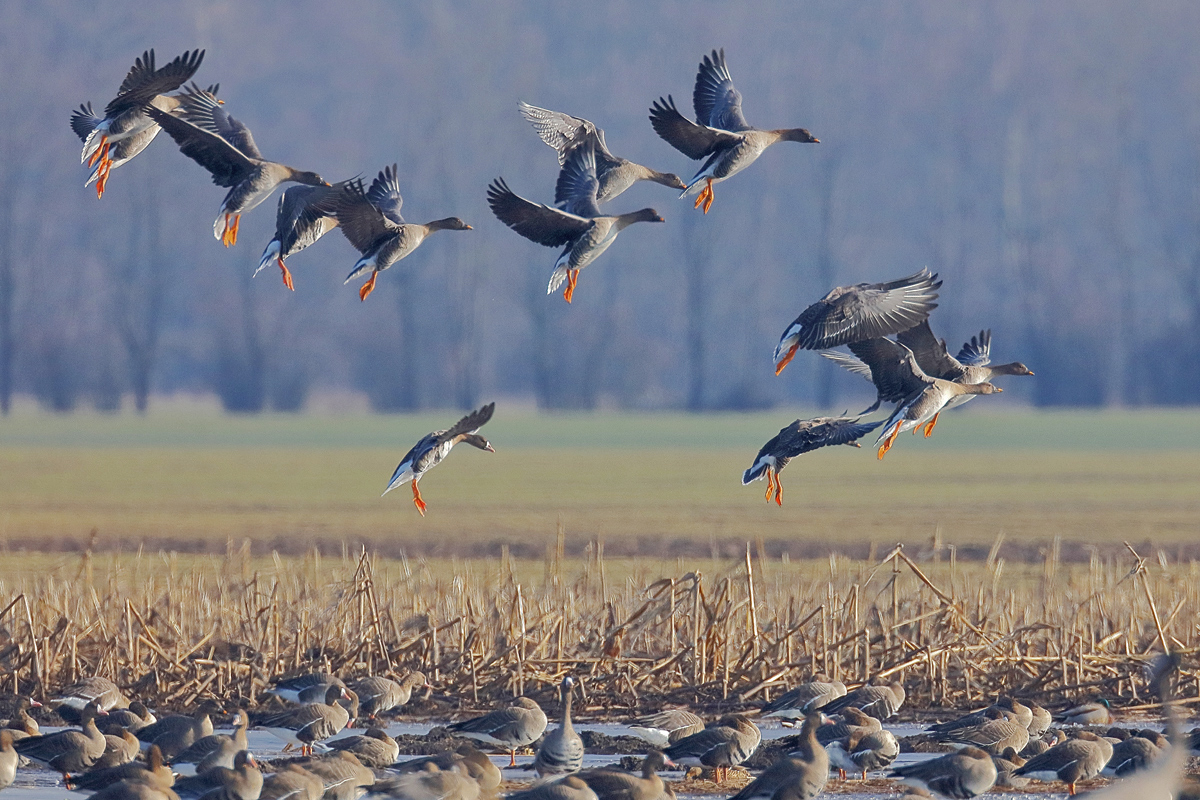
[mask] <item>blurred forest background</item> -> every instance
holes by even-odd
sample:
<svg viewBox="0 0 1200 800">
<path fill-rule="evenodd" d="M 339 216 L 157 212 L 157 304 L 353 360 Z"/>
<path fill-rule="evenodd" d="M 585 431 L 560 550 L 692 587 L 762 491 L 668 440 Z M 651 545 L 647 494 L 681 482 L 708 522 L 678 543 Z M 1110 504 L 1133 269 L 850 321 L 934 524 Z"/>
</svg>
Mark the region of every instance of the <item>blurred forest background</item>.
<svg viewBox="0 0 1200 800">
<path fill-rule="evenodd" d="M 173 392 L 215 393 L 228 411 L 299 410 L 317 392 L 357 392 L 379 411 L 472 406 L 495 395 L 528 399 L 543 408 L 750 409 L 788 403 L 840 408 L 869 393 L 867 385 L 812 356 L 799 358 L 777 379 L 770 353 L 786 323 L 834 285 L 901 277 L 928 265 L 946 280 L 933 326 L 953 348 L 980 328 L 993 328 L 995 358 L 1026 362 L 1038 377 L 1005 384 L 1006 395 L 1037 405 L 1194 404 L 1200 395 L 1200 5 L 1189 0 L 1042 2 L 637 2 L 541 3 L 270 0 L 190 0 L 186 3 L 5 0 L 0 15 L 0 409 L 27 394 L 49 409 L 111 408 Z M 83 100 L 103 108 L 137 55 L 153 46 L 160 64 L 194 46 L 208 49 L 196 81 L 220 84 L 227 110 L 250 126 L 266 156 L 338 180 L 398 162 L 410 222 L 459 215 L 476 230 L 438 236 L 382 277 L 366 304 L 342 283 L 357 255 L 337 232 L 291 260 L 297 292 L 285 291 L 274 268 L 249 278 L 273 230 L 275 197 L 242 219 L 239 245 L 226 251 L 210 234 L 223 192 L 164 135 L 114 175 L 98 203 L 66 120 Z M 697 61 L 713 47 L 724 47 L 749 120 L 760 127 L 806 126 L 823 144 L 773 147 L 751 170 L 717 187 L 715 207 L 705 218 L 664 187 L 642 183 L 611 205 L 616 212 L 654 205 L 668 224 L 635 227 L 582 277 L 572 307 L 544 291 L 555 253 L 520 238 L 491 217 L 485 185 L 501 174 L 522 195 L 549 202 L 556 160 L 515 109 L 518 100 L 587 117 L 605 129 L 613 152 L 688 178 L 698 167 L 655 136 L 646 118 L 651 101 L 670 92 L 688 113 Z"/>
</svg>

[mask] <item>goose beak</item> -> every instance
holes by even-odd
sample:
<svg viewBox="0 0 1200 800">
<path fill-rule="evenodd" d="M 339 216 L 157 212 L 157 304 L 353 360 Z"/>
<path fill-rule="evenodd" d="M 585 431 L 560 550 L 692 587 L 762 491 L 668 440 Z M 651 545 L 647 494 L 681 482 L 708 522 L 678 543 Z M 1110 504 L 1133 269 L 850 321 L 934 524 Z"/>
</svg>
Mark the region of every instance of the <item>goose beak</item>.
<svg viewBox="0 0 1200 800">
<path fill-rule="evenodd" d="M 855 447 L 861 449 L 861 445 L 858 441 L 850 443 Z"/>
<path fill-rule="evenodd" d="M 1032 376 L 1036 374 L 1032 371 L 1028 371 L 1027 374 L 1027 375 Z"/>
<path fill-rule="evenodd" d="M 998 393 L 1002 393 L 1003 391 L 1003 389 L 997 386 L 995 390 Z"/>
<path fill-rule="evenodd" d="M 489 452 L 495 453 L 495 449 L 490 443 L 486 446 L 485 450 Z"/>
<path fill-rule="evenodd" d="M 473 226 L 467 225 L 466 226 L 465 230 L 472 230 L 474 229 Z M 1031 372 L 1030 374 L 1032 374 Z"/>
</svg>

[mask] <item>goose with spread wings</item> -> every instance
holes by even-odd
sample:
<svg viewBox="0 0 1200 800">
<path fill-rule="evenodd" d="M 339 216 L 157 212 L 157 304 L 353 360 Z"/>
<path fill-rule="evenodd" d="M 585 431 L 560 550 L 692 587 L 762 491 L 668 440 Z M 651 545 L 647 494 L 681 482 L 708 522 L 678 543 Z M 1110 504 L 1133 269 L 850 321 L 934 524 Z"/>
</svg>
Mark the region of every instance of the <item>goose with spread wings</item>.
<svg viewBox="0 0 1200 800">
<path fill-rule="evenodd" d="M 706 55 L 700 63 L 693 94 L 696 123 L 691 122 L 680 113 L 672 97 L 660 98 L 651 106 L 650 119 L 654 130 L 668 143 L 693 160 L 707 159 L 683 191 L 681 197 L 698 194 L 695 204 L 707 213 L 713 202 L 713 184 L 729 178 L 749 166 L 771 145 L 781 141 L 820 143 L 804 128 L 763 130 L 751 126 L 743 116 L 740 92 L 735 88 L 722 49 Z"/>
<path fill-rule="evenodd" d="M 765 499 L 770 500 L 773 491 L 776 504 L 782 507 L 782 487 L 779 474 L 792 458 L 825 446 L 842 445 L 861 447 L 856 441 L 878 427 L 882 422 L 860 423 L 858 417 L 824 417 L 805 420 L 796 420 L 782 429 L 760 449 L 751 467 L 744 472 L 742 479 L 743 486 L 766 476 L 768 481 Z"/>
<path fill-rule="evenodd" d="M 116 97 L 105 107 L 103 116 L 94 113 L 90 101 L 71 113 L 70 126 L 83 142 L 81 161 L 95 168 L 85 186 L 95 182 L 98 199 L 103 196 L 110 171 L 123 164 L 145 149 L 161 129 L 145 111 L 147 103 L 165 113 L 172 113 L 179 105 L 179 97 L 164 94 L 178 89 L 194 75 L 203 60 L 204 50 L 186 52 L 160 68 L 156 68 L 154 50 L 150 49 L 137 59 L 120 86 Z M 209 89 L 215 93 L 215 86 Z"/>
<path fill-rule="evenodd" d="M 362 255 L 346 278 L 345 284 L 370 269 L 370 277 L 359 290 L 360 300 L 365 300 L 375 288 L 378 274 L 412 253 L 432 233 L 442 230 L 473 230 L 459 217 L 449 217 L 422 224 L 406 223 L 400 212 L 403 202 L 399 189 L 397 168 L 394 164 L 379 173 L 367 190 L 361 180 L 352 181 L 344 191 L 338 193 L 333 202 L 333 212 L 345 237 Z"/>
<path fill-rule="evenodd" d="M 485 451 L 495 452 L 494 448 L 486 438 L 478 434 L 478 430 L 492 418 L 495 406 L 494 401 L 465 416 L 449 429 L 430 433 L 417 442 L 407 453 L 395 470 L 385 490 L 384 495 L 407 482 L 412 484 L 413 501 L 422 517 L 428 505 L 422 500 L 418 487 L 418 482 L 424 474 L 441 462 L 456 444 L 463 442 Z"/>
<path fill-rule="evenodd" d="M 921 369 L 929 376 L 966 384 L 989 382 L 996 376 L 1009 375 L 1035 375 L 1023 363 L 1017 362 L 990 366 L 991 331 L 985 329 L 964 344 L 956 356 L 950 356 L 944 340 L 938 339 L 932 332 L 927 319 L 912 328 L 897 335 L 897 341 L 910 349 Z M 871 369 L 857 357 L 836 351 L 821 351 L 822 356 L 850 371 L 871 380 Z M 974 395 L 957 396 L 947 404 L 946 409 L 954 408 L 970 400 Z M 862 413 L 866 414 L 877 410 L 885 398 L 879 394 L 874 404 Z M 936 414 L 930 425 L 931 432 L 937 421 Z"/>
<path fill-rule="evenodd" d="M 311 186 L 300 184 L 290 187 L 282 193 L 277 207 L 275 235 L 265 248 L 259 264 L 254 273 L 256 275 L 269 264 L 273 262 L 281 269 L 283 283 L 290 290 L 294 291 L 293 278 L 285 262 L 287 258 L 310 246 L 331 230 L 338 226 L 338 221 L 331 211 L 331 202 L 350 186 L 348 180 L 330 186 Z"/>
<path fill-rule="evenodd" d="M 897 402 L 896 408 L 885 422 L 877 442 L 881 444 L 877 456 L 881 460 L 891 447 L 899 433 L 923 426 L 926 438 L 931 434 L 938 414 L 959 396 L 998 393 L 1003 390 L 988 382 L 964 384 L 929 376 L 921 368 L 911 350 L 904 345 L 886 338 L 875 338 L 849 343 L 850 350 L 870 368 L 872 378 L 882 401 Z"/>
<path fill-rule="evenodd" d="M 615 155 L 607 148 L 604 131 L 589 120 L 519 102 L 518 107 L 525 119 L 531 123 L 541 139 L 557 152 L 560 166 L 564 165 L 571 151 L 590 142 L 594 148 L 597 168 L 598 187 L 596 202 L 600 204 L 610 201 L 639 181 L 650 181 L 681 190 L 688 187 L 678 175 L 658 171 Z M 561 204 L 569 199 L 556 197 L 556 204 Z"/>
<path fill-rule="evenodd" d="M 316 172 L 298 170 L 281 163 L 265 160 L 247 126 L 230 116 L 213 96 L 206 92 L 190 92 L 182 98 L 182 116 L 174 116 L 149 105 L 145 110 L 178 145 L 182 153 L 209 171 L 215 184 L 228 189 L 213 227 L 214 236 L 227 247 L 236 244 L 241 213 L 249 211 L 261 203 L 283 182 L 294 182 L 312 186 L 329 186 Z"/>
<path fill-rule="evenodd" d="M 788 364 L 799 349 L 822 350 L 857 341 L 896 334 L 921 323 L 936 306 L 937 292 L 942 283 L 936 274 L 924 269 L 916 274 L 890 282 L 871 284 L 865 283 L 835 288 L 820 300 L 806 308 L 785 330 L 773 354 L 778 376 Z"/>
<path fill-rule="evenodd" d="M 559 174 L 555 196 L 561 198 L 562 210 L 533 202 L 514 194 L 502 178 L 497 178 L 488 188 L 488 202 L 496 217 L 525 238 L 548 247 L 565 247 L 556 262 L 548 285 L 547 294 L 552 293 L 565 282 L 564 299 L 570 304 L 577 283 L 579 272 L 602 254 L 625 228 L 637 222 L 664 222 L 652 207 L 621 215 L 602 215 L 597 204 L 598 180 L 596 170 L 595 148 L 590 141 L 570 152 Z"/>
</svg>

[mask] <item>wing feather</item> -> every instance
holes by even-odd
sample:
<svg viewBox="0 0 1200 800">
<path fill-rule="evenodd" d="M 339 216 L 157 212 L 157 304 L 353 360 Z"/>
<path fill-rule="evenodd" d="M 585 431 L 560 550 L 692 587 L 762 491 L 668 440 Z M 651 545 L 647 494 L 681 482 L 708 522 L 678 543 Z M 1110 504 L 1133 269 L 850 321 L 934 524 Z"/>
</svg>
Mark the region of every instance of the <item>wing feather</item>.
<svg viewBox="0 0 1200 800">
<path fill-rule="evenodd" d="M 534 203 L 513 193 L 503 178 L 498 178 L 488 186 L 488 203 L 497 218 L 522 236 L 544 246 L 559 247 L 573 240 L 590 228 L 594 223 L 590 220 L 540 204 Z"/>
<path fill-rule="evenodd" d="M 734 86 L 726 63 L 723 48 L 703 57 L 699 68 L 693 94 L 693 103 L 697 122 L 701 125 L 726 131 L 739 132 L 751 129 L 744 117 L 741 106 L 742 97 Z"/>
<path fill-rule="evenodd" d="M 687 120 L 678 110 L 672 98 L 669 94 L 666 99 L 661 98 L 654 102 L 650 110 L 650 119 L 655 132 L 673 147 L 692 159 L 701 159 L 710 155 L 717 149 L 723 146 L 730 146 L 741 141 L 742 137 L 735 133 L 716 129 Z"/>
</svg>

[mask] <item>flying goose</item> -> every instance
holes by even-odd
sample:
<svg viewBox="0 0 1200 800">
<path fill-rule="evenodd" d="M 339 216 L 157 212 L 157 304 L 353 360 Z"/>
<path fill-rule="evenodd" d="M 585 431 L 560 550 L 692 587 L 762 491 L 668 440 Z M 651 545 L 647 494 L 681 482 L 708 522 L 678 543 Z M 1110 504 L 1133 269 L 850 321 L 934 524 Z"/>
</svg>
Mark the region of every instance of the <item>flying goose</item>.
<svg viewBox="0 0 1200 800">
<path fill-rule="evenodd" d="M 368 270 L 372 271 L 369 279 L 358 291 L 363 302 L 374 289 L 378 274 L 412 253 L 432 233 L 442 230 L 473 230 L 459 217 L 449 217 L 422 224 L 406 223 L 400 213 L 403 201 L 399 189 L 396 164 L 379 172 L 369 189 L 364 189 L 361 179 L 352 181 L 332 198 L 332 211 L 345 237 L 362 255 L 346 278 L 345 284 Z"/>
<path fill-rule="evenodd" d="M 378 715 L 406 705 L 410 700 L 413 690 L 419 688 L 432 689 L 425 675 L 419 671 L 410 673 L 399 682 L 383 676 L 368 676 L 352 683 L 352 687 L 360 698 L 360 709 L 370 720 Z"/>
<path fill-rule="evenodd" d="M 20 755 L 45 767 L 62 773 L 69 784 L 72 773 L 79 773 L 89 768 L 104 754 L 107 742 L 95 723 L 95 716 L 105 714 L 92 701 L 81 710 L 82 730 L 67 729 L 54 733 L 24 738 L 14 743 L 15 749 Z"/>
<path fill-rule="evenodd" d="M 898 681 L 885 686 L 864 685 L 839 698 L 832 700 L 818 709 L 826 714 L 832 714 L 853 706 L 868 715 L 881 720 L 893 716 L 903 704 L 906 697 L 905 689 Z"/>
<path fill-rule="evenodd" d="M 672 173 L 663 173 L 614 155 L 607 148 L 603 129 L 585 119 L 519 102 L 518 107 L 525 119 L 531 123 L 541 139 L 557 152 L 560 167 L 565 163 L 571 150 L 590 142 L 595 150 L 598 185 L 596 202 L 601 204 L 612 200 L 638 181 L 646 180 L 681 190 L 688 188 L 680 177 Z M 556 203 L 563 202 L 568 198 L 556 198 Z"/>
<path fill-rule="evenodd" d="M 716 782 L 721 783 L 728 775 L 729 769 L 740 764 L 752 755 L 761 741 L 761 732 L 745 715 L 735 714 L 724 717 L 713 726 L 678 741 L 664 750 L 665 755 L 679 764 L 713 769 Z"/>
<path fill-rule="evenodd" d="M 286 743 L 285 751 L 294 746 L 300 748 L 302 755 L 312 755 L 312 745 L 333 737 L 347 726 L 357 713 L 357 696 L 350 690 L 331 685 L 327 691 L 324 703 L 309 703 L 260 719 L 256 726 L 267 730 Z"/>
<path fill-rule="evenodd" d="M 803 719 L 810 707 L 815 708 L 846 694 L 846 686 L 840 681 L 830 681 L 826 675 L 814 675 L 812 680 L 794 687 L 773 700 L 764 704 L 761 709 L 761 714 L 765 717 L 775 716 L 788 720 Z M 780 436 L 793 426 L 788 426 L 780 432 Z"/>
<path fill-rule="evenodd" d="M 687 184 L 680 197 L 699 193 L 694 206 L 707 213 L 713 201 L 713 184 L 726 179 L 749 166 L 770 146 L 781 141 L 820 143 L 804 128 L 765 130 L 752 127 L 744 118 L 741 105 L 741 94 L 735 89 L 721 48 L 704 57 L 699 68 L 693 95 L 696 123 L 687 120 L 678 110 L 672 97 L 660 98 L 651 106 L 650 119 L 655 131 L 668 143 L 693 160 L 707 159 L 702 167 Z"/>
<path fill-rule="evenodd" d="M 640 775 L 615 769 L 603 768 L 588 769 L 577 772 L 576 776 L 590 787 L 600 800 L 667 800 L 674 796 L 657 772 L 669 763 L 661 750 L 654 749 L 649 751 L 643 760 Z"/>
<path fill-rule="evenodd" d="M 266 160 L 258 149 L 248 128 L 225 112 L 215 97 L 205 92 L 191 92 L 183 97 L 183 117 L 164 112 L 153 106 L 146 106 L 146 113 L 176 142 L 182 153 L 211 173 L 214 184 L 229 189 L 223 201 L 213 227 L 214 236 L 227 247 L 236 245 L 240 215 L 251 210 L 262 202 L 281 184 L 289 181 L 314 186 L 329 186 L 316 172 L 298 170 L 283 164 Z"/>
<path fill-rule="evenodd" d="M 771 765 L 759 776 L 734 796 L 731 800 L 809 800 L 821 793 L 828 780 L 830 761 L 827 753 L 816 740 L 815 731 L 821 724 L 821 714 L 815 712 L 807 715 L 799 736 L 799 741 L 795 749 Z"/>
<path fill-rule="evenodd" d="M 533 762 L 534 769 L 542 777 L 572 773 L 581 769 L 584 753 L 583 741 L 573 728 L 571 717 L 574 678 L 568 675 L 562 679 L 561 690 L 563 695 L 562 720 L 559 726 L 544 737 Z"/>
<path fill-rule="evenodd" d="M 942 284 L 936 273 L 924 269 L 910 276 L 885 283 L 870 284 L 865 283 L 835 288 L 820 300 L 806 308 L 785 330 L 773 354 L 778 376 L 800 349 L 823 350 L 852 342 L 895 334 L 912 327 L 928 317 L 929 313 L 936 307 L 937 291 Z"/>
<path fill-rule="evenodd" d="M 565 282 L 564 300 L 571 302 L 580 271 L 600 256 L 626 227 L 638 222 L 664 222 L 652 207 L 616 216 L 602 214 L 597 204 L 598 180 L 594 145 L 588 142 L 570 152 L 560 172 L 556 187 L 556 197 L 560 197 L 561 209 L 535 203 L 513 193 L 503 178 L 497 178 L 488 186 L 488 203 L 496 217 L 523 237 L 543 246 L 565 248 L 556 261 L 547 289 L 549 295 Z"/>
<path fill-rule="evenodd" d="M 860 423 L 858 417 L 822 417 L 808 420 L 797 420 L 781 429 L 779 433 L 762 446 L 750 468 L 743 472 L 742 484 L 747 485 L 766 475 L 768 482 L 765 499 L 770 500 L 773 491 L 776 504 L 782 507 L 782 487 L 779 474 L 792 458 L 825 446 L 842 445 L 861 447 L 856 441 L 878 427 L 880 422 Z"/>
<path fill-rule="evenodd" d="M 150 49 L 137 59 L 119 88 L 117 96 L 105 107 L 103 118 L 94 112 L 90 103 L 83 104 L 71 114 L 70 123 L 72 129 L 83 142 L 81 161 L 95 168 L 86 185 L 96 182 L 98 199 L 103 196 L 109 173 L 144 150 L 158 133 L 160 127 L 144 112 L 147 103 L 165 113 L 173 112 L 179 105 L 179 97 L 163 94 L 179 88 L 193 76 L 203 60 L 204 50 L 186 52 L 162 67 L 156 69 L 154 49 Z"/>
<path fill-rule="evenodd" d="M 375 769 L 384 769 L 391 766 L 396 760 L 399 754 L 399 744 L 381 728 L 370 728 L 365 734 L 348 736 L 328 741 L 327 745 L 331 750 L 353 753 L 363 765 Z"/>
<path fill-rule="evenodd" d="M 977 748 L 967 747 L 952 754 L 896 768 L 889 773 L 889 777 L 899 777 L 904 784 L 921 788 L 952 800 L 968 800 L 991 789 L 995 784 L 997 777 L 996 765 L 989 754 Z"/>
<path fill-rule="evenodd" d="M 422 517 L 428 505 L 422 500 L 417 484 L 423 475 L 442 461 L 457 443 L 464 442 L 482 450 L 495 453 L 494 449 L 488 440 L 477 432 L 493 415 L 495 402 L 486 405 L 462 418 L 449 429 L 430 433 L 417 442 L 406 454 L 395 470 L 383 494 L 385 494 L 411 480 L 414 503 Z"/>
<path fill-rule="evenodd" d="M 631 731 L 654 747 L 663 748 L 704 729 L 705 724 L 702 718 L 685 709 L 674 708 L 643 716 L 635 720 L 634 724 L 629 726 Z"/>
<path fill-rule="evenodd" d="M 1105 739 L 1087 731 L 1080 731 L 1075 736 L 1051 748 L 1044 753 L 1029 760 L 1013 774 L 1019 776 L 1026 776 L 1041 781 L 1062 781 L 1068 785 L 1069 794 L 1074 796 L 1077 781 L 1097 776 L 1112 757 L 1113 745 Z"/>
<path fill-rule="evenodd" d="M 517 748 L 526 747 L 539 739 L 547 726 L 547 718 L 537 703 L 527 697 L 517 697 L 506 707 L 481 716 L 449 725 L 447 731 L 501 747 L 510 752 L 510 766 L 515 766 L 515 752 Z"/>
<path fill-rule="evenodd" d="M 346 181 L 327 186 L 316 186 L 300 184 L 288 188 L 281 194 L 277 207 L 275 236 L 268 244 L 253 275 L 257 274 L 273 261 L 281 271 L 283 283 L 290 290 L 294 291 L 294 282 L 285 262 L 287 258 L 307 248 L 338 225 L 338 220 L 331 212 L 331 203 L 338 194 L 347 190 L 350 182 Z"/>
</svg>

